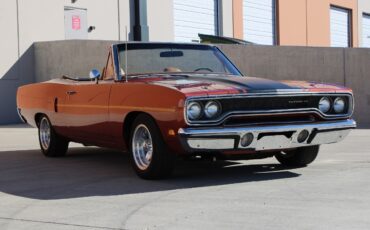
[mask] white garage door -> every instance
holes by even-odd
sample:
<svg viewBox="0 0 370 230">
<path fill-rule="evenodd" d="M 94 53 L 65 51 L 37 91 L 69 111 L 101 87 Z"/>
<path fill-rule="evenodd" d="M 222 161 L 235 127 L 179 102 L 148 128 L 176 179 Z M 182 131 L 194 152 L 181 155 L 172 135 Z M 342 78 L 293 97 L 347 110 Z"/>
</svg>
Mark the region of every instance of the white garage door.
<svg viewBox="0 0 370 230">
<path fill-rule="evenodd" d="M 345 9 L 335 7 L 331 7 L 330 12 L 330 24 L 331 42 L 331 46 L 334 47 L 349 47 L 350 45 L 350 28 L 349 15 L 349 11 Z"/>
<path fill-rule="evenodd" d="M 362 26 L 362 47 L 370 48 L 370 16 L 369 14 L 365 14 L 363 15 Z"/>
<path fill-rule="evenodd" d="M 184 42 L 199 41 L 199 33 L 203 34 L 216 35 L 217 33 L 217 5 L 215 0 L 174 0 L 174 23 L 175 41 Z"/>
<path fill-rule="evenodd" d="M 243 0 L 243 8 L 244 40 L 245 40 L 259 44 L 268 45 L 274 45 L 276 40 L 275 25 L 275 0 Z"/>
</svg>

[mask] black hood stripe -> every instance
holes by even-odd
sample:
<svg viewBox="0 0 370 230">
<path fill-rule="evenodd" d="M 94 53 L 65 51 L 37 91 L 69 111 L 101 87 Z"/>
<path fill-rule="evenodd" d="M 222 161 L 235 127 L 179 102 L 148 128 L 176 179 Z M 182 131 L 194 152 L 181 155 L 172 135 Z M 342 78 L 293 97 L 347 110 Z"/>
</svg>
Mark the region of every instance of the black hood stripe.
<svg viewBox="0 0 370 230">
<path fill-rule="evenodd" d="M 206 81 L 222 83 L 232 85 L 241 88 L 241 91 L 246 90 L 249 92 L 268 92 L 289 91 L 300 91 L 301 88 L 289 86 L 289 85 L 276 81 L 266 79 L 250 77 L 232 76 L 202 76 L 202 77 L 195 75 L 188 75 L 188 79 L 199 81 Z"/>
</svg>

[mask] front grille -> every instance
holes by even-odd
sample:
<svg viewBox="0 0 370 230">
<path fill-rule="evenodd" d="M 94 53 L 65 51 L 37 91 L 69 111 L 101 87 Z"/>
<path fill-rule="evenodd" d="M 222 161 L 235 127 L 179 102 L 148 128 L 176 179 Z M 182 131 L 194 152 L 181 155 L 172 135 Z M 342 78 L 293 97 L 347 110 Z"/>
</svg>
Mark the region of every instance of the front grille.
<svg viewBox="0 0 370 230">
<path fill-rule="evenodd" d="M 276 98 L 271 97 L 253 98 L 236 98 L 224 99 L 220 100 L 222 107 L 224 112 L 233 111 L 253 111 L 276 110 L 301 109 L 313 108 L 317 108 L 321 97 L 300 96 L 301 97 L 274 97 Z"/>
<path fill-rule="evenodd" d="M 287 114 L 288 113 L 306 112 L 310 113 L 314 112 L 318 112 L 318 107 L 320 100 L 324 97 L 328 97 L 333 103 L 337 97 L 342 97 L 345 101 L 347 105 L 343 114 L 336 114 L 332 107 L 330 111 L 321 115 L 328 118 L 330 117 L 337 118 L 349 116 L 351 112 L 352 100 L 351 95 L 347 94 L 338 95 L 334 94 L 330 94 L 326 95 L 322 94 L 308 95 L 276 95 L 268 96 L 264 95 L 260 96 L 247 96 L 243 97 L 239 96 L 231 97 L 207 98 L 200 98 L 191 100 L 191 101 L 195 100 L 204 106 L 211 100 L 218 101 L 222 107 L 222 113 L 216 120 L 210 120 L 203 116 L 198 120 L 189 122 L 193 124 L 198 123 L 202 124 L 209 123 L 222 123 L 225 121 L 229 125 L 238 124 L 240 121 L 228 119 L 235 116 L 259 114 L 255 116 L 256 120 L 265 115 L 271 114 L 283 113 Z M 298 119 L 297 122 L 306 122 L 311 119 L 307 116 L 303 119 Z M 277 123 L 284 122 L 280 119 L 289 121 L 291 118 L 286 117 L 286 118 L 279 117 Z M 272 118 L 271 123 L 276 122 Z M 253 121 L 249 122 L 253 124 Z"/>
</svg>

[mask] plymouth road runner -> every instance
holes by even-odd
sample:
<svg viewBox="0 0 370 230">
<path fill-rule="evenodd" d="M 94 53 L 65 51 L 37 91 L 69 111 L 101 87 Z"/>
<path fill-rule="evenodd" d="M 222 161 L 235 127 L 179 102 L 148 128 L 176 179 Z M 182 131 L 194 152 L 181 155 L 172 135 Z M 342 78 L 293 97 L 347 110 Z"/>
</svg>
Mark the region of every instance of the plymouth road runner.
<svg viewBox="0 0 370 230">
<path fill-rule="evenodd" d="M 319 145 L 340 142 L 356 127 L 356 122 L 351 118 L 354 106 L 352 90 L 332 84 L 292 81 L 276 81 L 244 76 L 226 56 L 215 46 L 196 44 L 155 43 L 127 43 L 113 44 L 110 48 L 106 65 L 101 72 L 95 69 L 90 72 L 90 76 L 85 78 L 66 76 L 45 82 L 23 86 L 18 89 L 17 98 L 18 112 L 23 121 L 38 128 L 40 146 L 43 153 L 50 157 L 65 156 L 70 142 L 77 142 L 89 146 L 107 147 L 129 152 L 133 167 L 140 177 L 148 179 L 164 178 L 172 173 L 175 157 L 199 157 L 225 159 L 233 158 L 248 159 L 275 157 L 281 164 L 292 167 L 303 167 L 314 161 L 319 151 Z"/>
</svg>

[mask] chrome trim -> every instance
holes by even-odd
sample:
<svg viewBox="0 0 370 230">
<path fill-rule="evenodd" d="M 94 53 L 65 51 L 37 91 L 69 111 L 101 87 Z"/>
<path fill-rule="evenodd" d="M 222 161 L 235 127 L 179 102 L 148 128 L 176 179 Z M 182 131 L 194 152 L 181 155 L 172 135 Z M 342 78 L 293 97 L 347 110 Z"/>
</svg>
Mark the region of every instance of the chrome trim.
<svg viewBox="0 0 370 230">
<path fill-rule="evenodd" d="M 272 93 L 255 93 L 251 94 L 229 95 L 221 95 L 208 97 L 202 96 L 196 96 L 187 98 L 185 102 L 185 108 L 187 108 L 188 103 L 195 101 L 206 100 L 213 100 L 233 98 L 255 98 L 276 96 L 280 97 L 305 96 L 326 96 L 330 97 L 334 96 L 341 97 L 349 97 L 349 113 L 345 114 L 339 114 L 327 115 L 323 113 L 317 108 L 293 109 L 282 110 L 242 111 L 234 111 L 226 113 L 221 116 L 215 120 L 191 121 L 187 119 L 186 109 L 184 111 L 184 116 L 186 124 L 192 126 L 198 126 L 207 125 L 216 126 L 221 124 L 230 117 L 237 116 L 257 116 L 273 114 L 274 115 L 284 115 L 298 113 L 314 113 L 318 115 L 324 119 L 331 120 L 341 118 L 345 119 L 351 117 L 353 113 L 354 109 L 354 99 L 352 93 L 323 93 L 301 92 L 300 93 L 294 92 L 276 92 Z"/>
<path fill-rule="evenodd" d="M 224 148 L 224 146 L 230 146 L 230 148 L 233 148 L 235 141 L 234 139 L 203 139 L 199 138 L 201 139 L 193 139 L 189 141 L 188 142 L 189 147 L 192 149 L 198 149 L 196 148 L 211 150 L 219 150 Z"/>
<path fill-rule="evenodd" d="M 206 99 L 215 97 L 216 98 L 233 98 L 250 96 L 254 97 L 267 96 L 272 96 L 276 95 L 289 96 L 296 94 L 307 95 L 315 95 L 313 96 L 327 95 L 329 96 L 342 94 L 343 95 L 351 95 L 352 97 L 353 93 L 351 92 L 339 93 L 335 92 L 331 92 L 327 93 L 328 92 L 322 93 L 312 92 L 306 91 L 302 91 L 302 89 L 277 89 L 276 91 L 270 92 L 249 93 L 243 93 L 235 95 L 231 94 L 222 94 L 214 96 L 191 96 L 187 98 L 190 99 Z"/>
<path fill-rule="evenodd" d="M 152 136 L 148 128 L 143 124 L 139 124 L 134 131 L 131 145 L 132 149 L 133 158 L 136 165 L 140 170 L 147 170 L 149 167 L 152 161 L 154 151 L 153 144 Z"/>
<path fill-rule="evenodd" d="M 292 125 L 268 126 L 241 127 L 235 128 L 193 128 L 179 129 L 178 133 L 186 150 L 192 152 L 196 151 L 229 150 L 251 150 L 255 151 L 285 149 L 317 145 L 333 143 L 341 141 L 349 134 L 350 130 L 356 128 L 357 124 L 354 120 L 348 118 L 348 120 L 310 124 Z M 254 137 L 253 143 L 246 147 L 241 146 L 239 139 L 248 133 L 252 133 Z M 308 140 L 302 143 L 297 140 L 298 135 L 302 130 L 307 130 L 310 134 Z M 283 135 L 289 133 L 292 135 L 290 136 Z"/>
<path fill-rule="evenodd" d="M 43 117 L 40 122 L 39 128 L 39 132 L 40 144 L 43 150 L 48 150 L 50 146 L 51 142 L 51 129 L 50 124 L 47 118 L 45 117 Z"/>
<path fill-rule="evenodd" d="M 236 75 L 236 76 L 243 77 L 242 73 L 240 71 L 231 60 L 227 57 L 225 53 L 220 50 L 216 45 L 208 44 L 201 44 L 181 42 L 143 42 L 145 43 L 138 41 L 125 41 L 127 42 L 116 43 L 111 45 L 112 52 L 113 58 L 113 63 L 115 71 L 116 79 L 118 81 L 122 81 L 123 77 L 120 73 L 120 66 L 119 53 L 118 46 L 122 45 L 137 44 L 170 44 L 177 45 L 177 44 L 193 46 L 205 46 L 213 48 L 218 50 L 230 63 L 237 71 L 240 75 Z M 128 77 L 128 73 L 126 73 L 127 75 Z M 140 75 L 142 74 L 137 74 Z"/>
<path fill-rule="evenodd" d="M 117 44 L 113 45 L 112 44 L 111 50 L 112 48 L 113 62 L 115 73 L 116 80 L 121 81 L 122 79 L 122 77 L 120 73 L 119 59 L 118 50 L 118 45 Z"/>
<path fill-rule="evenodd" d="M 17 108 L 17 113 L 19 117 L 23 123 L 27 123 L 27 122 L 24 117 L 23 117 L 21 113 L 21 109 L 19 108 Z"/>
</svg>

